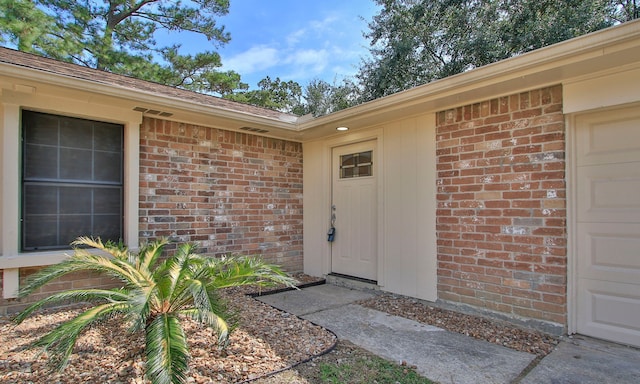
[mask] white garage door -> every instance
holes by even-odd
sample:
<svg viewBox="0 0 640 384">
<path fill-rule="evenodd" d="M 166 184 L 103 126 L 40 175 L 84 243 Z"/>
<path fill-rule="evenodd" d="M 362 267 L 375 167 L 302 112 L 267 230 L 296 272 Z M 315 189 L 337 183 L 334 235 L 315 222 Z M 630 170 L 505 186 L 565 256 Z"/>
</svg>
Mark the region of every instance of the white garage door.
<svg viewBox="0 0 640 384">
<path fill-rule="evenodd" d="M 582 334 L 640 347 L 640 106 L 581 115 L 576 118 L 576 179 L 577 205 L 576 209 L 577 305 L 577 332 Z"/>
</svg>

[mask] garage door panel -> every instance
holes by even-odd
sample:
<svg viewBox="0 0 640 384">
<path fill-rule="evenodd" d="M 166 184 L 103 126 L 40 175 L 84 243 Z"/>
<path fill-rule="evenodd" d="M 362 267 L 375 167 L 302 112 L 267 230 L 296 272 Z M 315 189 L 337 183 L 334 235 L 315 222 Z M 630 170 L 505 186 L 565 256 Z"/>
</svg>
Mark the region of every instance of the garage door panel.
<svg viewBox="0 0 640 384">
<path fill-rule="evenodd" d="M 640 222 L 640 168 L 639 163 L 623 163 L 621 164 L 611 164 L 596 166 L 580 167 L 578 175 L 578 222 Z"/>
<path fill-rule="evenodd" d="M 638 108 L 630 108 L 621 110 L 588 114 L 577 118 L 576 122 L 581 129 L 578 138 L 578 165 L 613 163 L 633 161 L 640 161 L 640 123 L 640 112 Z"/>
<path fill-rule="evenodd" d="M 640 345 L 640 289 L 631 284 L 623 284 L 599 281 L 583 280 L 581 285 L 584 293 L 583 300 L 580 306 L 584 313 L 580 313 L 578 317 L 578 326 L 582 333 L 592 336 L 632 345 Z"/>
<path fill-rule="evenodd" d="M 580 259 L 578 274 L 583 278 L 615 281 L 632 284 L 640 282 L 640 224 L 623 224 L 615 223 L 611 224 L 585 223 L 578 223 L 578 252 Z"/>
<path fill-rule="evenodd" d="M 636 106 L 595 112 L 576 116 L 575 147 L 575 183 L 576 213 L 574 217 L 576 267 L 576 328 L 579 333 L 640 347 L 640 106 Z"/>
</svg>

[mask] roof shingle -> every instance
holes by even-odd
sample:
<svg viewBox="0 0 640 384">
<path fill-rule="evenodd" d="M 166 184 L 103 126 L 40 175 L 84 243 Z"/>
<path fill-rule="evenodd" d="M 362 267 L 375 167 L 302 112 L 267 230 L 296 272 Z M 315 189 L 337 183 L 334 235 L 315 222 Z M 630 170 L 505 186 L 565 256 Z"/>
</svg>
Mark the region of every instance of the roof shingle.
<svg viewBox="0 0 640 384">
<path fill-rule="evenodd" d="M 292 115 L 269 109 L 254 106 L 233 101 L 214 96 L 172 87 L 156 83 L 86 67 L 71 63 L 64 62 L 3 47 L 0 47 L 0 63 L 8 64 L 53 74 L 92 82 L 135 91 L 141 91 L 157 95 L 184 100 L 200 105 L 268 118 L 279 120 L 295 120 L 297 116 Z"/>
</svg>

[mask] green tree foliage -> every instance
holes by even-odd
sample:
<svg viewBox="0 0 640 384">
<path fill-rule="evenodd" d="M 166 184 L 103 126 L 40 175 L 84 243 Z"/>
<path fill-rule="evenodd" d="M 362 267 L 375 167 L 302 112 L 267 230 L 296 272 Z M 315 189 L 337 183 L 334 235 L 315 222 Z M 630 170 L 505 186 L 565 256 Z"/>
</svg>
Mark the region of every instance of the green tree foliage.
<svg viewBox="0 0 640 384">
<path fill-rule="evenodd" d="M 229 314 L 217 295 L 217 290 L 222 288 L 250 284 L 265 285 L 277 283 L 293 286 L 294 280 L 286 275 L 276 266 L 267 264 L 255 257 L 233 256 L 222 258 L 211 258 L 196 254 L 194 244 L 181 244 L 172 256 L 160 258 L 168 241 L 162 240 L 142 246 L 138 253 L 131 252 L 123 246 L 83 237 L 74 242 L 73 246 L 93 248 L 104 252 L 100 254 L 92 254 L 88 248 L 77 248 L 72 256 L 63 262 L 47 267 L 31 277 L 19 293 L 20 298 L 26 296 L 53 280 L 70 273 L 85 271 L 101 273 L 121 282 L 123 286 L 112 289 L 76 289 L 54 294 L 33 304 L 18 315 L 15 320 L 19 324 L 36 310 L 51 303 L 86 302 L 94 304 L 76 317 L 63 323 L 35 342 L 34 346 L 41 347 L 51 355 L 50 363 L 60 371 L 65 367 L 78 337 L 84 329 L 97 321 L 116 315 L 128 323 L 131 332 L 143 331 L 145 335 L 145 350 L 147 362 L 146 374 L 152 383 L 185 383 L 189 354 L 186 336 L 180 322 L 187 316 L 217 331 L 219 345 L 225 347 L 234 324 L 228 322 Z"/>
<path fill-rule="evenodd" d="M 279 77 L 274 80 L 267 76 L 258 83 L 260 88 L 256 90 L 241 91 L 226 95 L 225 98 L 236 101 L 253 105 L 272 109 L 301 116 L 302 115 L 311 114 L 315 117 L 324 115 L 359 104 L 359 89 L 355 83 L 346 79 L 339 83 L 331 84 L 321 79 L 313 79 L 304 87 L 293 81 L 282 81 Z"/>
<path fill-rule="evenodd" d="M 230 35 L 215 22 L 216 17 L 227 14 L 229 5 L 229 0 L 204 0 L 180 1 L 158 0 L 101 0 L 79 1 L 57 0 L 0 0 L 0 43 L 9 43 L 21 50 L 57 59 L 164 84 L 204 92 L 227 94 L 236 89 L 246 89 L 247 85 L 240 82 L 240 76 L 233 71 L 218 72 L 221 62 L 219 54 L 212 51 L 206 51 L 193 55 L 179 55 L 180 45 L 158 46 L 155 39 L 157 31 L 180 32 L 189 32 L 205 36 L 214 48 L 229 41 Z"/>
<path fill-rule="evenodd" d="M 345 79 L 340 83 L 335 82 L 331 84 L 323 80 L 317 79 L 313 79 L 304 87 L 303 96 L 305 101 L 304 106 L 304 114 L 311 114 L 316 117 L 342 110 L 358 104 L 359 98 L 359 89 L 353 81 Z"/>
<path fill-rule="evenodd" d="M 14 43 L 19 50 L 28 52 L 32 50 L 36 40 L 47 45 L 51 44 L 48 33 L 53 34 L 59 32 L 55 30 L 55 19 L 44 12 L 37 8 L 34 2 L 18 0 L 0 0 L 0 43 L 5 44 L 8 42 Z"/>
<path fill-rule="evenodd" d="M 446 77 L 603 28 L 638 17 L 636 0 L 396 0 L 375 0 L 382 8 L 369 24 L 369 31 L 364 34 L 370 41 L 371 58 L 363 61 L 357 76 L 362 90 L 362 101 L 367 101 Z"/>
<path fill-rule="evenodd" d="M 290 113 L 300 115 L 304 114 L 304 107 L 302 103 L 302 88 L 296 81 L 282 81 L 279 77 L 273 80 L 268 76 L 258 83 L 259 89 L 246 91 L 239 91 L 225 96 L 227 99 L 280 111 L 286 113 Z"/>
<path fill-rule="evenodd" d="M 640 0 L 618 0 L 616 1 L 611 1 L 611 7 L 613 11 L 613 19 L 617 22 L 621 23 L 632 20 L 640 18 Z"/>
<path fill-rule="evenodd" d="M 615 14 L 615 8 L 610 0 L 547 0 L 529 1 L 502 0 L 501 10 L 508 13 L 508 17 L 499 23 L 500 43 L 504 44 L 506 55 L 511 56 L 536 49 L 614 25 L 613 15 Z"/>
</svg>

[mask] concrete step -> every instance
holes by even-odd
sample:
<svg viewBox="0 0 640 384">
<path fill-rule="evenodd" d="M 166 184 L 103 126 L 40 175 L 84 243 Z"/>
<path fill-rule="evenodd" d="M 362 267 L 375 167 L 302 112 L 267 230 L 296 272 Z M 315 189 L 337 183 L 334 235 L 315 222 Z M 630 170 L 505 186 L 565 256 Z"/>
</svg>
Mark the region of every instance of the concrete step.
<svg viewBox="0 0 640 384">
<path fill-rule="evenodd" d="M 342 287 L 359 290 L 373 290 L 375 291 L 380 289 L 376 281 L 343 275 L 339 274 L 332 273 L 326 276 L 326 283 Z"/>
</svg>

